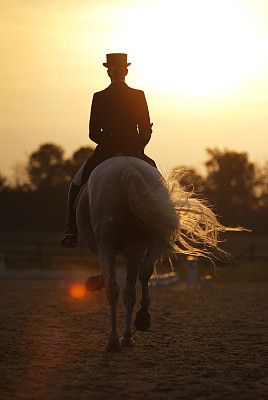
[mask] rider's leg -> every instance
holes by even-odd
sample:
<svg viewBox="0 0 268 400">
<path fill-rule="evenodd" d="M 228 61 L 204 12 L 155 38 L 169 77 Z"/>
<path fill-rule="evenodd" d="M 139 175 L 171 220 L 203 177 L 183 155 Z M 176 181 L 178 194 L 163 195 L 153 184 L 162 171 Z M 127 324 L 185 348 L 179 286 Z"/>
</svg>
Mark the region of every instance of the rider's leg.
<svg viewBox="0 0 268 400">
<path fill-rule="evenodd" d="M 61 240 L 61 246 L 69 248 L 75 247 L 77 243 L 77 228 L 75 211 L 74 206 L 76 199 L 82 185 L 82 179 L 83 171 L 85 167 L 86 163 L 84 163 L 78 171 L 75 176 L 70 186 L 68 195 L 67 206 L 67 210 L 66 229 Z"/>
<path fill-rule="evenodd" d="M 97 165 L 98 164 L 96 154 L 96 149 L 95 152 L 89 158 L 83 166 L 84 167 L 82 171 L 81 178 L 81 185 L 84 185 L 87 181 L 92 172 Z"/>
<path fill-rule="evenodd" d="M 76 185 L 73 180 L 70 186 L 68 194 L 67 206 L 67 210 L 66 229 L 61 240 L 61 246 L 71 248 L 75 247 L 77 243 L 77 231 L 76 216 L 74 206 L 77 196 L 80 190 L 80 186 Z"/>
<path fill-rule="evenodd" d="M 74 206 L 76 199 L 82 185 L 86 182 L 95 166 L 95 157 L 93 157 L 94 153 L 82 166 L 78 171 L 75 176 L 70 186 L 68 195 L 67 206 L 67 212 L 66 229 L 61 240 L 61 246 L 65 247 L 70 248 L 76 247 L 77 241 L 77 231 L 76 216 Z"/>
</svg>

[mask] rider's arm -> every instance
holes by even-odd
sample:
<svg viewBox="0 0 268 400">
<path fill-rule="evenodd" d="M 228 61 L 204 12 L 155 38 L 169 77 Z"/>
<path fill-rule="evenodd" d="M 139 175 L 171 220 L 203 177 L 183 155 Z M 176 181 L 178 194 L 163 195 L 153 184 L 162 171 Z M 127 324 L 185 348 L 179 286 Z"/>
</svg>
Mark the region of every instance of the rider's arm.
<svg viewBox="0 0 268 400">
<path fill-rule="evenodd" d="M 94 94 L 91 107 L 91 111 L 89 123 L 89 138 L 93 141 L 98 144 L 101 142 L 102 138 L 101 120 L 100 115 L 100 109 L 98 105 L 98 98 L 96 94 Z"/>
<path fill-rule="evenodd" d="M 149 112 L 144 92 L 140 90 L 140 96 L 138 104 L 138 125 L 139 137 L 139 141 L 143 148 L 146 146 L 149 141 L 151 137 L 152 131 L 152 125 L 154 125 L 150 123 L 150 119 Z"/>
</svg>

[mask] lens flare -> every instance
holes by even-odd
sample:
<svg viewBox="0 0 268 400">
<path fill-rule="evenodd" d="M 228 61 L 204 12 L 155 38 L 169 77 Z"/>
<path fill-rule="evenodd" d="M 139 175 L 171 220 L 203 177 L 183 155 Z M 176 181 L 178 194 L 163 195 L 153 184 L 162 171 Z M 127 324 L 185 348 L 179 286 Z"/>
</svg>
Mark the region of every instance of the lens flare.
<svg viewBox="0 0 268 400">
<path fill-rule="evenodd" d="M 73 298 L 79 299 L 85 296 L 86 291 L 84 286 L 82 284 L 76 283 L 72 285 L 70 289 L 70 293 Z"/>
</svg>

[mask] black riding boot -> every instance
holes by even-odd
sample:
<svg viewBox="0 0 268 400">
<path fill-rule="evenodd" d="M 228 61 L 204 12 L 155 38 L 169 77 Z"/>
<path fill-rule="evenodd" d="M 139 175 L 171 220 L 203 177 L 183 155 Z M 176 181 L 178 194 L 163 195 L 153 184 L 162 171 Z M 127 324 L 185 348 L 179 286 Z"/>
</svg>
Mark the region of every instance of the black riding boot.
<svg viewBox="0 0 268 400">
<path fill-rule="evenodd" d="M 72 181 L 69 189 L 67 205 L 67 212 L 66 229 L 61 240 L 61 246 L 64 247 L 71 248 L 76 247 L 77 241 L 77 231 L 76 216 L 74 208 L 74 205 L 78 194 L 80 190 L 80 186 L 75 185 Z"/>
</svg>

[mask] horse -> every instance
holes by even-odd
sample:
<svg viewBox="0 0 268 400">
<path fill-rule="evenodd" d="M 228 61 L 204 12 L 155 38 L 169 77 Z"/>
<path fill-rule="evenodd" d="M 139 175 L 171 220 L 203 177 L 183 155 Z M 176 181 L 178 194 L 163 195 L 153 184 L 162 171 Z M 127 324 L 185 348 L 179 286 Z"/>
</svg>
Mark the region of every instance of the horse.
<svg viewBox="0 0 268 400">
<path fill-rule="evenodd" d="M 79 234 L 92 251 L 98 252 L 100 265 L 105 284 L 106 295 L 110 306 L 110 330 L 106 347 L 106 351 L 118 351 L 123 347 L 132 347 L 134 343 L 132 328 L 132 314 L 136 299 L 136 282 L 138 277 L 141 284 L 141 296 L 140 307 L 136 315 L 134 324 L 137 330 L 146 331 L 150 325 L 150 305 L 151 301 L 148 284 L 156 263 L 164 256 L 173 253 L 179 253 L 210 256 L 208 248 L 214 247 L 218 249 L 218 232 L 228 230 L 218 222 L 216 217 L 209 207 L 196 198 L 192 198 L 185 190 L 177 185 L 170 187 L 157 169 L 140 159 L 128 156 L 117 156 L 103 162 L 95 168 L 81 193 L 76 205 L 76 215 Z M 127 262 L 127 272 L 126 285 L 123 292 L 123 299 L 126 309 L 126 320 L 123 335 L 121 340 L 117 329 L 116 313 L 119 294 L 119 285 L 116 278 L 116 255 L 123 255 Z M 202 250 L 200 243 L 204 245 Z"/>
</svg>

